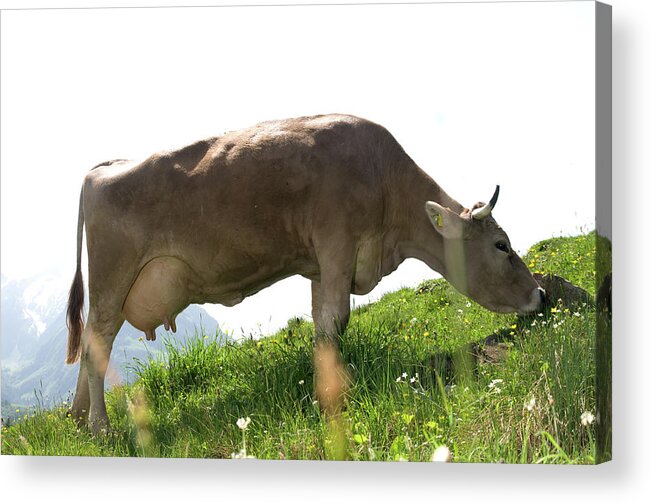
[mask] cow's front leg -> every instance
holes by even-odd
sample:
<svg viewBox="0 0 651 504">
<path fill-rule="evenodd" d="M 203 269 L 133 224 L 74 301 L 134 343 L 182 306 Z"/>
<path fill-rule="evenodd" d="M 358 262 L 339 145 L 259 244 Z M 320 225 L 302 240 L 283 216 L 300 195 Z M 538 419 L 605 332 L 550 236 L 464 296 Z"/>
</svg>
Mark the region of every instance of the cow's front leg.
<svg viewBox="0 0 651 504">
<path fill-rule="evenodd" d="M 341 337 L 346 329 L 350 315 L 350 299 L 355 257 L 355 249 L 351 246 L 344 246 L 351 241 L 347 236 L 336 236 L 331 233 L 325 233 L 322 239 L 315 239 L 320 272 L 319 282 L 312 282 L 313 314 L 315 329 L 314 356 L 314 365 L 315 393 L 321 409 L 334 420 L 337 433 L 342 431 L 338 423 L 344 404 L 345 394 L 349 381 L 346 370 L 339 351 Z"/>
<path fill-rule="evenodd" d="M 350 305 L 351 283 L 350 275 L 341 274 L 328 277 L 322 276 L 321 282 L 312 281 L 312 311 L 315 328 L 315 344 L 326 342 L 332 344 L 338 349 L 340 338 L 347 326 L 350 315 Z"/>
<path fill-rule="evenodd" d="M 315 394 L 321 408 L 332 419 L 336 420 L 343 409 L 345 392 L 349 381 L 339 350 L 340 338 L 346 328 L 350 314 L 350 284 L 340 281 L 337 289 L 322 275 L 323 283 L 312 281 L 312 307 L 315 326 L 314 357 L 315 383 Z M 338 432 L 339 428 L 334 428 Z"/>
</svg>

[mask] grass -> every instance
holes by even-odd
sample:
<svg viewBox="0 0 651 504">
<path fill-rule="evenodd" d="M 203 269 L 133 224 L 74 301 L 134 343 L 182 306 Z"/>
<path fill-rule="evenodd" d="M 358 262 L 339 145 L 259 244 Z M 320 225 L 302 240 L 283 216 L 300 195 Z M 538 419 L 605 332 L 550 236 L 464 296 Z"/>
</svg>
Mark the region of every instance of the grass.
<svg viewBox="0 0 651 504">
<path fill-rule="evenodd" d="M 133 385 L 114 387 L 106 396 L 112 430 L 109 436 L 95 437 L 66 417 L 67 405 L 37 412 L 2 430 L 2 454 L 229 458 L 247 455 L 265 459 L 328 459 L 429 461 L 438 446 L 448 447 L 455 462 L 559 463 L 582 464 L 595 462 L 594 424 L 582 425 L 581 414 L 595 411 L 595 314 L 593 306 L 566 307 L 559 303 L 548 313 L 526 319 L 491 313 L 455 292 L 444 280 L 435 280 L 385 295 L 380 301 L 355 309 L 340 348 L 348 381 L 342 413 L 333 420 L 325 417 L 316 401 L 313 362 L 312 323 L 292 318 L 284 329 L 269 337 L 223 345 L 212 336 L 199 336 L 181 347 L 169 341 L 167 358 L 136 364 L 137 380 Z M 532 247 L 524 259 L 534 271 L 559 274 L 595 295 L 595 233 L 581 236 L 546 240 Z M 489 335 L 507 336 L 505 357 L 495 362 L 476 358 L 469 349 Z M 251 418 L 244 431 L 237 425 L 238 419 Z"/>
</svg>

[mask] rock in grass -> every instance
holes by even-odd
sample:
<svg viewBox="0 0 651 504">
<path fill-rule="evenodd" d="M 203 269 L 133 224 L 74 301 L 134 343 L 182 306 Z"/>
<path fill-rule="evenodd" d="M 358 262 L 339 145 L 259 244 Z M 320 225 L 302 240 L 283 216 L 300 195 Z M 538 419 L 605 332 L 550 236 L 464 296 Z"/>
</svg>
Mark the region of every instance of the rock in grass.
<svg viewBox="0 0 651 504">
<path fill-rule="evenodd" d="M 545 316 L 549 316 L 550 309 L 558 304 L 560 298 L 564 307 L 572 309 L 579 309 L 586 304 L 591 306 L 595 304 L 593 297 L 586 291 L 557 275 L 534 273 L 534 277 L 538 283 L 547 292 L 547 302 L 543 312 Z M 477 342 L 469 344 L 461 350 L 467 353 L 474 359 L 475 365 L 487 363 L 498 363 L 504 361 L 508 354 L 511 344 L 514 339 L 514 332 L 509 328 L 505 327 Z M 416 294 L 430 293 L 442 285 L 436 281 L 425 281 L 416 290 Z M 610 277 L 608 277 L 600 290 L 604 299 L 603 303 L 609 310 L 610 290 Z M 534 319 L 533 314 L 519 316 L 518 326 L 525 326 Z M 444 367 L 448 373 L 452 371 Z M 448 357 L 451 365 L 452 359 Z"/>
<path fill-rule="evenodd" d="M 560 298 L 566 308 L 577 308 L 585 304 L 591 305 L 595 303 L 592 297 L 588 292 L 559 276 L 550 274 L 544 274 L 535 273 L 533 276 L 541 287 L 546 291 L 549 306 L 555 306 Z"/>
<path fill-rule="evenodd" d="M 585 304 L 593 305 L 594 301 L 588 292 L 557 275 L 535 273 L 534 277 L 539 284 L 547 293 L 546 313 L 561 300 L 564 307 L 577 310 Z M 470 346 L 471 351 L 474 355 L 478 363 L 494 363 L 503 361 L 506 357 L 511 346 L 507 343 L 513 340 L 513 332 L 505 328 L 496 333 L 488 336 L 481 341 Z M 531 319 L 531 316 L 520 316 L 518 325 L 526 325 L 526 321 Z"/>
</svg>

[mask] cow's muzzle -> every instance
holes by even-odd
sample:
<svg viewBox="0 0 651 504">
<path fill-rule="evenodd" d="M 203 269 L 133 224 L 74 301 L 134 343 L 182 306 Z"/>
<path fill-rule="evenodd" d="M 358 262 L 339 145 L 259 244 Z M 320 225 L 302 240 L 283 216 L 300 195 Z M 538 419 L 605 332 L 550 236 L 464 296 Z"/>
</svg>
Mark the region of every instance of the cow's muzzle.
<svg viewBox="0 0 651 504">
<path fill-rule="evenodd" d="M 544 289 L 540 287 L 536 287 L 530 294 L 530 298 L 528 304 L 518 310 L 518 315 L 525 315 L 541 311 L 547 303 L 547 297 L 546 293 Z"/>
</svg>

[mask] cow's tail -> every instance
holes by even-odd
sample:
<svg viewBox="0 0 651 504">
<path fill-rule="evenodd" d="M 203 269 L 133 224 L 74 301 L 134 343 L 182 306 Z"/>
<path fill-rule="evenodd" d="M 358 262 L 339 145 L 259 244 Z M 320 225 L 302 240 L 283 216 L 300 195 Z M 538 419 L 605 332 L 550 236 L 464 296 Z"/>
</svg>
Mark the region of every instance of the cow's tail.
<svg viewBox="0 0 651 504">
<path fill-rule="evenodd" d="M 79 358 L 81 354 L 81 334 L 84 328 L 83 310 L 84 304 L 84 288 L 81 268 L 83 231 L 84 225 L 83 198 L 83 186 L 80 197 L 79 208 L 77 238 L 77 263 L 76 272 L 69 293 L 67 309 L 67 319 L 68 337 L 66 363 L 71 364 L 75 363 Z"/>
</svg>

